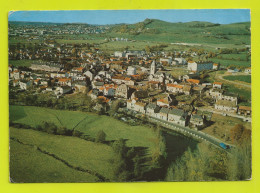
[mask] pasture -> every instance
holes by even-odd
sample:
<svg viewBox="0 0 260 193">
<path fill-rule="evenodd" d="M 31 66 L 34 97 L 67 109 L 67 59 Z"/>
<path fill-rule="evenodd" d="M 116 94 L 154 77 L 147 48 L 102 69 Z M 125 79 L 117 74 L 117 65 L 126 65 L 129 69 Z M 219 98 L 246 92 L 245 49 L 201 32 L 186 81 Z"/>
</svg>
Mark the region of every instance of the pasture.
<svg viewBox="0 0 260 193">
<path fill-rule="evenodd" d="M 224 79 L 234 81 L 240 81 L 244 82 L 251 83 L 251 75 L 238 75 L 234 76 L 223 76 Z"/>
<path fill-rule="evenodd" d="M 23 59 L 25 60 L 9 60 L 9 65 L 13 65 L 13 66 L 17 67 L 21 66 L 30 67 L 33 62 L 36 62 L 33 60 L 27 60 Z"/>
<path fill-rule="evenodd" d="M 156 133 L 152 131 L 152 129 L 142 125 L 135 126 L 131 126 L 116 119 L 103 115 L 102 116 L 92 113 L 86 113 L 75 111 L 56 110 L 45 108 L 29 106 L 10 106 L 10 120 L 16 123 L 21 123 L 29 125 L 34 127 L 41 124 L 45 121 L 52 122 L 58 126 L 64 126 L 69 129 L 73 129 L 75 127 L 76 130 L 80 131 L 89 136 L 95 138 L 98 132 L 103 129 L 107 136 L 107 140 L 116 140 L 122 138 L 126 140 L 127 146 L 134 147 L 144 147 L 148 148 L 148 153 L 151 153 L 156 146 L 154 142 L 156 138 Z"/>
<path fill-rule="evenodd" d="M 87 173 L 81 172 L 68 167 L 66 165 L 55 159 L 38 151 L 32 147 L 21 144 L 15 141 L 11 140 L 10 143 L 10 177 L 12 182 L 19 183 L 23 182 L 26 183 L 35 183 L 50 182 L 54 183 L 61 182 L 94 182 L 98 180 L 98 178 L 94 176 Z"/>
<path fill-rule="evenodd" d="M 56 168 L 53 172 L 57 171 L 60 176 L 61 180 L 66 180 L 75 178 L 74 175 L 80 171 L 74 169 L 76 167 L 91 171 L 105 177 L 106 178 L 111 179 L 113 174 L 113 166 L 111 162 L 114 156 L 114 153 L 111 147 L 106 145 L 88 141 L 75 137 L 53 135 L 33 130 L 10 128 L 10 137 L 20 141 L 24 144 L 19 144 L 15 141 L 11 143 L 11 158 L 13 163 L 11 165 L 13 173 L 19 173 L 23 176 L 22 168 L 26 171 L 29 170 L 33 170 L 31 177 L 41 171 L 46 175 L 49 173 L 43 170 L 49 165 Z M 91 173 L 85 172 L 81 172 L 81 175 L 86 177 L 80 180 L 76 177 L 75 181 L 94 181 L 98 178 Z M 57 159 L 38 151 L 37 147 L 46 152 L 59 158 Z M 59 159 L 63 160 L 73 166 L 73 168 L 67 166 L 61 161 Z M 74 170 L 74 174 L 66 173 L 70 170 Z M 52 178 L 46 178 L 52 183 Z M 21 168 L 17 167 L 23 164 L 25 165 Z M 45 180 L 40 177 L 38 177 L 40 181 Z M 34 152 L 32 155 L 28 156 L 32 151 Z M 40 161 L 41 158 L 47 162 Z M 30 166 L 31 161 L 34 165 Z M 63 172 L 64 167 L 67 169 Z M 33 145 L 33 148 L 29 147 Z"/>
</svg>

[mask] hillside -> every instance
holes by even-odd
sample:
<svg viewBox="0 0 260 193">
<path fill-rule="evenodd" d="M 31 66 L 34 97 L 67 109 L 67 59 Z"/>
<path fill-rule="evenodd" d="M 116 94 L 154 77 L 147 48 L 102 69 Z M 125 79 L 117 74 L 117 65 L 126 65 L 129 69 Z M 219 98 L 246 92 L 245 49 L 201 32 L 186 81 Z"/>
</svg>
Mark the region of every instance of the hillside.
<svg viewBox="0 0 260 193">
<path fill-rule="evenodd" d="M 177 42 L 198 43 L 206 43 L 229 44 L 250 44 L 250 22 L 227 24 L 216 24 L 208 22 L 202 22 L 198 21 L 183 23 L 172 23 L 155 19 L 147 19 L 141 22 L 134 24 L 124 24 L 113 26 L 108 34 L 112 36 L 126 37 L 131 38 L 137 40 L 142 40 L 153 41 L 156 34 L 156 41 L 166 42 L 171 43 Z"/>
</svg>

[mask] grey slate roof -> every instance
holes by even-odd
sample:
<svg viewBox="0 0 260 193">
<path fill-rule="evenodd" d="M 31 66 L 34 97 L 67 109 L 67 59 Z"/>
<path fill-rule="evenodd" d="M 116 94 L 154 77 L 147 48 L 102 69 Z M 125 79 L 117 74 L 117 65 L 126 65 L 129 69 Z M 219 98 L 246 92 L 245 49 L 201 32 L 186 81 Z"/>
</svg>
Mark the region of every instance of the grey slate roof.
<svg viewBox="0 0 260 193">
<path fill-rule="evenodd" d="M 171 109 L 169 112 L 169 114 L 171 114 L 179 116 L 183 116 L 184 115 L 184 111 L 180 109 Z"/>
<path fill-rule="evenodd" d="M 146 108 L 149 109 L 153 109 L 157 114 L 160 110 L 160 107 L 155 104 L 151 103 L 149 103 Z"/>
<path fill-rule="evenodd" d="M 170 110 L 170 109 L 163 107 L 162 109 L 161 107 L 160 113 L 163 113 L 168 114 Z"/>
</svg>

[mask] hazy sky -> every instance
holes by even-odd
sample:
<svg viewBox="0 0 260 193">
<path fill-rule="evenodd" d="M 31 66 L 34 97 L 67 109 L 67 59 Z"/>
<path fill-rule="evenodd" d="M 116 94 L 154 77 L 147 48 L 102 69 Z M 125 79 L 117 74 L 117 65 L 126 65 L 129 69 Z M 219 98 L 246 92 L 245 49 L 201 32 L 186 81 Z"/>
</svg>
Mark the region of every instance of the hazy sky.
<svg viewBox="0 0 260 193">
<path fill-rule="evenodd" d="M 21 11 L 9 12 L 9 21 L 21 21 L 44 22 L 67 23 L 77 23 L 100 24 L 105 24 L 128 23 L 134 23 L 142 21 L 147 18 L 152 19 L 158 19 L 170 22 L 178 22 L 201 21 L 206 21 L 216 23 L 225 24 L 250 21 L 250 9 L 198 9 L 182 10 L 178 10 L 102 10 L 68 11 Z"/>
</svg>

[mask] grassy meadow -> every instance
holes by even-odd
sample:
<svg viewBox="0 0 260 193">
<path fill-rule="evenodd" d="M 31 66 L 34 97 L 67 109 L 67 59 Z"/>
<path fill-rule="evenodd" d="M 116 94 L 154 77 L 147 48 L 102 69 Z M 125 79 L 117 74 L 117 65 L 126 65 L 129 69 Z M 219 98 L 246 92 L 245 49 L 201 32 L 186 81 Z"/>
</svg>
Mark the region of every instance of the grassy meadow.
<svg viewBox="0 0 260 193">
<path fill-rule="evenodd" d="M 32 183 L 51 182 L 55 183 L 60 182 L 94 182 L 98 180 L 98 178 L 90 174 L 83 172 L 77 171 L 73 169 L 68 167 L 64 164 L 54 158 L 44 154 L 38 151 L 34 148 L 29 146 L 24 145 L 10 139 L 10 177 L 12 182 L 24 182 L 24 183 L 28 182 Z M 14 128 L 11 128 L 13 134 L 16 132 Z"/>
<path fill-rule="evenodd" d="M 83 168 L 83 169 L 98 173 L 108 179 L 112 179 L 113 167 L 112 162 L 114 155 L 112 148 L 109 146 L 88 141 L 74 137 L 52 135 L 45 133 L 33 130 L 10 128 L 10 137 L 18 140 L 25 144 L 31 144 L 34 148 L 38 147 L 47 152 L 56 156 L 65 161 L 71 165 L 75 167 Z M 14 171 L 14 175 L 19 172 L 15 170 L 17 166 L 23 163 L 26 164 L 26 159 L 30 164 L 29 159 L 42 159 L 39 157 L 43 157 L 43 159 L 49 159 L 46 155 L 40 152 L 40 153 L 44 155 L 39 155 L 39 152 L 34 149 L 37 158 L 31 158 L 32 156 L 26 157 L 26 154 L 33 150 L 29 147 L 23 145 L 25 149 L 22 149 L 21 144 L 17 145 L 17 142 L 14 142 L 13 149 L 11 143 L 11 154 L 13 154 L 12 151 L 14 151 L 14 155 L 18 154 L 21 158 L 13 158 Z M 27 165 L 28 169 L 35 170 L 37 171 L 32 173 L 36 174 L 38 170 L 43 170 L 47 165 L 41 161 L 37 165 L 37 162 L 34 162 L 36 168 Z M 60 172 L 62 176 L 60 180 L 68 180 L 66 175 L 71 176 L 70 174 L 66 174 L 66 169 L 64 173 L 62 170 L 66 165 L 61 162 L 63 167 L 57 165 L 57 172 Z M 85 175 L 87 174 L 87 178 L 80 180 L 87 182 L 90 177 L 90 181 L 95 181 L 97 177 L 96 177 L 86 172 L 80 172 Z M 56 159 L 53 164 L 59 165 Z M 40 182 L 42 177 L 38 177 Z M 67 170 L 72 168 L 66 167 Z M 52 182 L 50 178 L 48 182 Z M 19 147 L 21 149 L 19 152 Z M 77 170 L 75 170 L 77 174 Z"/>
<path fill-rule="evenodd" d="M 251 83 L 251 75 L 237 75 L 235 76 L 224 76 L 223 78 L 227 80 L 236 81 L 243 81 L 241 82 Z"/>
<path fill-rule="evenodd" d="M 79 131 L 94 138 L 101 129 L 105 132 L 107 136 L 107 140 L 116 140 L 122 138 L 127 140 L 126 144 L 131 147 L 134 146 L 138 147 L 139 146 L 148 148 L 148 153 L 152 151 L 155 146 L 154 141 L 156 139 L 156 135 L 150 128 L 143 126 L 132 126 L 110 117 L 97 115 L 93 113 L 86 113 L 74 111 L 56 110 L 45 108 L 29 106 L 10 106 L 10 120 L 16 123 L 21 123 L 29 125 L 34 127 L 41 124 L 45 121 L 52 122 L 58 126 L 64 126 L 70 129 L 74 128 Z"/>
<path fill-rule="evenodd" d="M 23 59 L 25 60 L 9 60 L 9 65 L 13 65 L 13 66 L 17 67 L 21 66 L 30 67 L 33 62 L 35 62 L 35 60 L 27 60 Z"/>
</svg>

